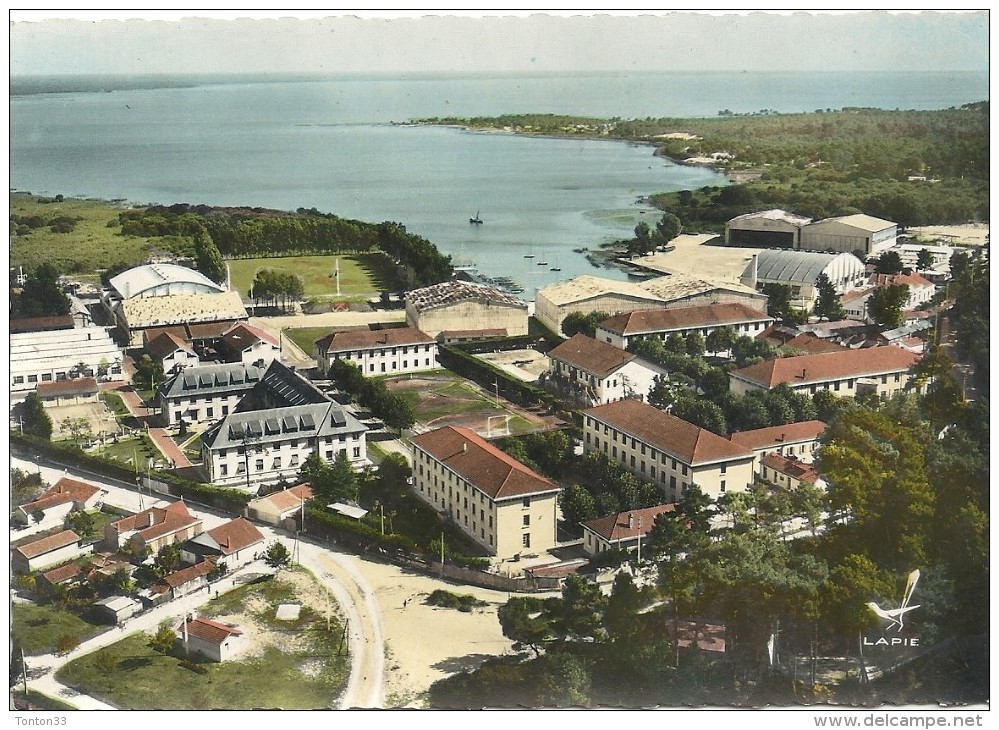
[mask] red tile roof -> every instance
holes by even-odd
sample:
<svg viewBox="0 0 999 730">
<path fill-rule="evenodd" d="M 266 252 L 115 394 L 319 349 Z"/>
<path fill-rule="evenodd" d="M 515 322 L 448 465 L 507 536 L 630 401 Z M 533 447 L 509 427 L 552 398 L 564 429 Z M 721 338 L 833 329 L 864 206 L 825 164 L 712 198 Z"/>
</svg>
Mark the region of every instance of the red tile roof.
<svg viewBox="0 0 999 730">
<path fill-rule="evenodd" d="M 818 480 L 819 474 L 816 468 L 811 464 L 806 464 L 795 459 L 786 457 L 774 452 L 768 452 L 761 458 L 760 465 L 768 467 L 804 483 L 813 484 Z"/>
<path fill-rule="evenodd" d="M 65 530 L 60 532 L 21 546 L 14 550 L 19 553 L 25 558 L 30 559 L 59 549 L 79 542 L 81 538 L 73 530 Z"/>
<path fill-rule="evenodd" d="M 814 354 L 767 360 L 730 372 L 731 375 L 769 389 L 781 383 L 787 383 L 792 386 L 811 383 L 821 383 L 837 379 L 864 377 L 906 371 L 920 359 L 918 355 L 894 346 L 884 346 L 855 350 L 848 349 L 840 352 Z"/>
<path fill-rule="evenodd" d="M 374 349 L 385 347 L 394 347 L 435 342 L 434 338 L 415 328 L 408 327 L 404 328 L 391 328 L 379 330 L 351 330 L 330 333 L 316 342 L 321 351 L 332 352 L 341 352 L 353 350 Z"/>
<path fill-rule="evenodd" d="M 494 446 L 468 428 L 448 426 L 413 437 L 412 443 L 449 468 L 494 500 L 504 499 L 558 491 L 560 487 Z"/>
<path fill-rule="evenodd" d="M 665 620 L 665 627 L 678 646 L 684 648 L 695 647 L 704 651 L 723 653 L 726 651 L 726 628 L 724 624 L 690 620 Z"/>
<path fill-rule="evenodd" d="M 917 273 L 905 274 L 891 274 L 873 273 L 870 278 L 870 283 L 876 286 L 899 285 L 904 285 L 912 287 L 923 288 L 928 287 L 935 288 L 934 284 Z"/>
<path fill-rule="evenodd" d="M 788 443 L 815 440 L 825 431 L 827 423 L 817 420 L 806 421 L 733 433 L 728 436 L 729 440 L 743 446 L 748 449 L 757 450 L 762 448 L 775 447 Z"/>
<path fill-rule="evenodd" d="M 306 483 L 295 486 L 288 489 L 275 492 L 255 500 L 256 503 L 267 502 L 271 505 L 280 513 L 300 507 L 303 502 L 310 499 L 315 495 L 310 485 Z"/>
<path fill-rule="evenodd" d="M 219 545 L 223 555 L 229 555 L 264 540 L 264 536 L 254 525 L 244 518 L 240 517 L 230 521 L 208 531 L 208 535 Z"/>
<path fill-rule="evenodd" d="M 784 347 L 791 349 L 804 351 L 809 354 L 816 354 L 832 352 L 839 352 L 847 350 L 848 348 L 835 342 L 824 340 L 807 333 L 802 333 L 782 343 Z"/>
<path fill-rule="evenodd" d="M 41 397 L 55 397 L 67 395 L 71 395 L 90 394 L 98 392 L 98 386 L 95 378 L 91 377 L 84 377 L 80 378 L 70 379 L 38 383 L 37 388 L 38 395 Z"/>
<path fill-rule="evenodd" d="M 71 580 L 82 573 L 80 566 L 75 563 L 67 563 L 67 564 L 42 573 L 40 577 L 51 585 L 56 585 Z"/>
<path fill-rule="evenodd" d="M 677 458 L 692 466 L 717 462 L 747 459 L 753 456 L 751 451 L 720 436 L 638 400 L 628 399 L 598 406 L 584 411 L 584 416 L 591 417 Z"/>
<path fill-rule="evenodd" d="M 232 351 L 244 351 L 260 341 L 276 347 L 280 346 L 278 340 L 262 329 L 240 322 L 223 334 L 222 340 Z"/>
<path fill-rule="evenodd" d="M 618 334 L 627 335 L 664 332 L 704 327 L 720 327 L 762 321 L 774 321 L 766 313 L 740 303 L 717 303 L 707 305 L 669 309 L 654 309 L 640 310 L 619 314 L 608 318 L 600 324 L 601 328 Z"/>
<path fill-rule="evenodd" d="M 191 345 L 175 334 L 171 332 L 161 332 L 150 340 L 145 344 L 145 350 L 154 357 L 161 360 L 165 357 L 179 350 L 186 352 L 190 354 L 195 354 Z"/>
<path fill-rule="evenodd" d="M 661 514 L 675 511 L 676 504 L 663 504 L 656 506 L 626 511 L 614 515 L 598 518 L 584 522 L 583 526 L 609 542 L 617 542 L 635 539 L 648 534 L 653 527 L 656 519 Z"/>
<path fill-rule="evenodd" d="M 135 530 L 141 539 L 148 542 L 163 536 L 177 532 L 194 525 L 200 525 L 202 521 L 192 516 L 185 504 L 182 500 L 172 503 L 165 508 L 153 507 L 117 521 L 111 524 L 121 533 Z"/>
<path fill-rule="evenodd" d="M 45 510 L 58 505 L 69 503 L 85 503 L 101 491 L 98 487 L 66 477 L 62 477 L 51 487 L 30 503 L 22 505 L 22 510 L 26 513 L 41 510 Z"/>
<path fill-rule="evenodd" d="M 207 560 L 169 574 L 163 577 L 157 582 L 164 584 L 168 588 L 176 588 L 199 578 L 207 576 L 216 566 L 211 562 Z"/>
<path fill-rule="evenodd" d="M 636 358 L 634 354 L 582 334 L 578 334 L 560 344 L 548 353 L 549 358 L 560 361 L 601 378 L 605 378 Z"/>
<path fill-rule="evenodd" d="M 228 626 L 224 624 L 200 617 L 197 617 L 186 622 L 188 635 L 209 643 L 220 645 L 231 636 L 241 636 L 244 632 L 232 626 Z"/>
</svg>

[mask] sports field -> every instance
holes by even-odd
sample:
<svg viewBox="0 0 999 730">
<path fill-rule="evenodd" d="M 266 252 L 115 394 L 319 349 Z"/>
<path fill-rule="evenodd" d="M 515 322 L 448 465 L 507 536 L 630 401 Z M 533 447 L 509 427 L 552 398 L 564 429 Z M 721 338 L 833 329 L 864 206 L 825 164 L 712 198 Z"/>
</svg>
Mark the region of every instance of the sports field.
<svg viewBox="0 0 999 730">
<path fill-rule="evenodd" d="M 391 261 L 381 253 L 344 256 L 305 256 L 237 259 L 227 260 L 233 287 L 245 295 L 250 291 L 256 273 L 266 269 L 298 275 L 303 281 L 306 299 L 333 298 L 337 297 L 337 285 L 333 271 L 339 266 L 340 297 L 371 296 L 392 288 L 394 268 Z"/>
</svg>

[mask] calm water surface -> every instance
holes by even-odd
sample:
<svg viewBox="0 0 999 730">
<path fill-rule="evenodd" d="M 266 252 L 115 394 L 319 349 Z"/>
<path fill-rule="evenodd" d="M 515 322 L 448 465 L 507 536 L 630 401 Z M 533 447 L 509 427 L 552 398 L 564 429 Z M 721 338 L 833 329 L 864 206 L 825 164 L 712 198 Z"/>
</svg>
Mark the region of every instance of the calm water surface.
<svg viewBox="0 0 999 730">
<path fill-rule="evenodd" d="M 107 93 L 53 93 L 10 97 L 11 187 L 32 192 L 169 204 L 177 202 L 291 208 L 308 207 L 370 222 L 394 220 L 435 243 L 459 263 L 475 262 L 486 275 L 513 277 L 530 297 L 538 287 L 595 269 L 575 250 L 629 235 L 639 218 L 656 218 L 638 199 L 651 193 L 725 183 L 712 171 L 674 165 L 652 156 L 652 148 L 616 142 L 524 138 L 391 124 L 422 117 L 493 115 L 510 112 L 549 112 L 607 117 L 714 116 L 719 109 L 801 111 L 830 107 L 943 108 L 989 97 L 985 74 L 811 74 L 610 74 L 561 77 L 477 77 L 347 78 L 305 82 L 228 83 L 175 88 L 123 89 Z M 472 227 L 467 220 L 478 211 L 486 224 Z M 601 270 L 601 274 L 625 279 L 624 272 Z"/>
</svg>

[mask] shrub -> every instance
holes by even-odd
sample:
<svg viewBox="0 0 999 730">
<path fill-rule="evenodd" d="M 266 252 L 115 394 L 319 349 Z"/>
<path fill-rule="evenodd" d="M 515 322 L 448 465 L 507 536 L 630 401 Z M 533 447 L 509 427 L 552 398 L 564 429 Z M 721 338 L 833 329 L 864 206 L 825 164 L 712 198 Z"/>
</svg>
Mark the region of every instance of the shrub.
<svg viewBox="0 0 999 730">
<path fill-rule="evenodd" d="M 56 647 L 57 653 L 62 654 L 69 653 L 80 645 L 80 637 L 73 635 L 63 635 L 57 638 Z"/>
</svg>

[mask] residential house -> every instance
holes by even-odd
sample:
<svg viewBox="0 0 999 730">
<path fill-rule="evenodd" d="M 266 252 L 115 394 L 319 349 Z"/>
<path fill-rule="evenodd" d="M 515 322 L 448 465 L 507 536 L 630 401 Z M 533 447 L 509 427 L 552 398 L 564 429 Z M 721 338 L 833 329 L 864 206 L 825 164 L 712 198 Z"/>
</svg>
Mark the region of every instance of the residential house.
<svg viewBox="0 0 999 730">
<path fill-rule="evenodd" d="M 671 503 L 645 508 L 632 510 L 583 522 L 583 549 L 587 554 L 592 556 L 611 549 L 628 550 L 636 550 L 640 554 L 642 541 L 647 539 L 648 534 L 652 529 L 658 516 L 675 510 L 675 504 Z"/>
<path fill-rule="evenodd" d="M 586 453 L 598 451 L 643 479 L 661 486 L 667 501 L 677 502 L 690 484 L 695 484 L 712 500 L 726 493 L 744 491 L 753 480 L 754 452 L 725 438 L 638 400 L 622 400 L 583 411 L 583 446 Z"/>
<path fill-rule="evenodd" d="M 11 566 L 13 573 L 28 573 L 69 561 L 92 551 L 93 545 L 83 545 L 80 536 L 72 530 L 65 530 L 25 544 L 12 549 Z"/>
<path fill-rule="evenodd" d="M 246 365 L 255 365 L 259 367 L 264 367 L 272 361 L 280 358 L 281 349 L 280 340 L 264 330 L 241 321 L 223 333 L 218 344 L 218 349 L 221 355 L 229 362 L 240 362 Z"/>
<path fill-rule="evenodd" d="M 125 596 L 111 596 L 95 602 L 94 607 L 95 612 L 100 616 L 111 623 L 118 624 L 133 616 L 141 610 L 142 606 L 140 602 Z"/>
<path fill-rule="evenodd" d="M 572 398 L 587 405 L 606 403 L 627 398 L 645 399 L 657 378 L 668 375 L 666 370 L 622 349 L 578 333 L 547 353 L 551 364 L 545 380 L 558 390 Z"/>
<path fill-rule="evenodd" d="M 315 342 L 314 355 L 320 371 L 325 377 L 336 360 L 345 360 L 355 365 L 367 376 L 403 374 L 438 368 L 438 341 L 414 327 L 374 330 L 360 329 L 332 332 Z"/>
<path fill-rule="evenodd" d="M 241 516 L 187 540 L 181 547 L 181 558 L 183 562 L 194 564 L 209 560 L 217 564 L 223 561 L 231 571 L 252 561 L 264 546 L 264 536 L 257 527 Z"/>
<path fill-rule="evenodd" d="M 769 452 L 760 459 L 760 479 L 775 486 L 796 489 L 803 485 L 813 486 L 824 485 L 814 464 L 802 462 L 793 457 L 784 456 L 775 452 Z"/>
<path fill-rule="evenodd" d="M 18 508 L 30 522 L 36 521 L 40 524 L 61 524 L 70 513 L 95 509 L 105 492 L 96 486 L 62 476 L 55 484 L 31 502 L 22 505 Z"/>
<path fill-rule="evenodd" d="M 767 452 L 775 452 L 808 463 L 812 461 L 820 443 L 819 439 L 827 428 L 827 424 L 819 420 L 810 420 L 777 426 L 755 429 L 729 434 L 728 439 L 754 452 L 758 460 Z"/>
<path fill-rule="evenodd" d="M 145 342 L 144 349 L 149 356 L 162 364 L 163 372 L 167 375 L 172 375 L 187 367 L 200 365 L 200 360 L 192 345 L 173 332 L 165 331 L 160 331 L 150 338 L 151 332 L 147 331 L 144 336 Z"/>
<path fill-rule="evenodd" d="M 561 488 L 494 446 L 470 429 L 449 426 L 421 434 L 412 438 L 414 453 L 413 491 L 416 495 L 436 509 L 492 556 L 507 559 L 525 553 L 543 552 L 556 546 L 557 498 Z"/>
<path fill-rule="evenodd" d="M 38 585 L 43 589 L 52 589 L 56 586 L 79 583 L 84 576 L 81 568 L 76 562 L 69 562 L 55 568 L 39 573 L 37 577 Z"/>
<path fill-rule="evenodd" d="M 201 617 L 185 617 L 179 632 L 179 638 L 185 652 L 200 654 L 218 663 L 232 659 L 247 647 L 244 632 L 234 626 Z"/>
<path fill-rule="evenodd" d="M 212 561 L 207 560 L 167 574 L 152 584 L 142 597 L 152 605 L 158 605 L 166 601 L 176 599 L 207 588 L 209 584 L 208 576 L 216 567 Z"/>
<path fill-rule="evenodd" d="M 105 548 L 112 551 L 127 549 L 134 555 L 142 556 L 148 553 L 154 555 L 167 545 L 183 542 L 202 532 L 203 526 L 202 520 L 192 515 L 183 500 L 170 503 L 160 502 L 131 516 L 109 523 L 105 528 Z"/>
<path fill-rule="evenodd" d="M 909 382 L 908 370 L 919 360 L 919 355 L 895 346 L 869 348 L 765 360 L 743 368 L 730 371 L 730 390 L 738 395 L 744 395 L 755 390 L 769 390 L 782 383 L 786 384 L 794 391 L 812 395 L 821 390 L 828 390 L 839 396 L 855 396 L 859 387 L 868 387 L 884 400 L 904 390 Z"/>
<path fill-rule="evenodd" d="M 848 318 L 864 321 L 868 321 L 868 309 L 871 296 L 880 288 L 893 285 L 903 285 L 908 287 L 908 297 L 902 308 L 906 310 L 912 310 L 930 301 L 936 293 L 936 285 L 919 274 L 914 273 L 904 274 L 886 274 L 874 273 L 868 279 L 867 286 L 862 289 L 844 294 L 841 298 L 841 303 Z"/>
<path fill-rule="evenodd" d="M 699 333 L 705 337 L 715 330 L 725 327 L 731 328 L 737 336 L 756 336 L 768 328 L 775 320 L 764 312 L 741 303 L 731 302 L 698 306 L 666 309 L 637 310 L 612 316 L 600 323 L 596 329 L 595 339 L 626 350 L 634 340 L 652 337 L 665 341 L 673 334 L 684 337 L 692 333 Z"/>
<path fill-rule="evenodd" d="M 305 483 L 271 493 L 251 501 L 248 505 L 248 514 L 252 519 L 276 526 L 282 526 L 288 518 L 293 518 L 301 514 L 305 505 L 314 495 L 311 485 Z"/>
</svg>

